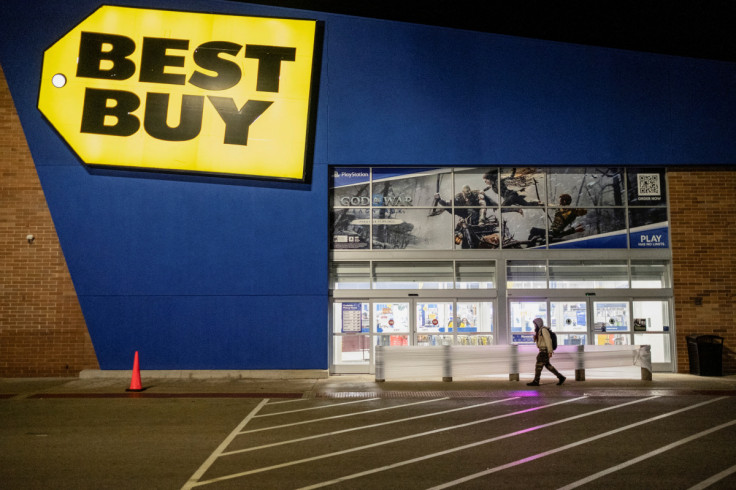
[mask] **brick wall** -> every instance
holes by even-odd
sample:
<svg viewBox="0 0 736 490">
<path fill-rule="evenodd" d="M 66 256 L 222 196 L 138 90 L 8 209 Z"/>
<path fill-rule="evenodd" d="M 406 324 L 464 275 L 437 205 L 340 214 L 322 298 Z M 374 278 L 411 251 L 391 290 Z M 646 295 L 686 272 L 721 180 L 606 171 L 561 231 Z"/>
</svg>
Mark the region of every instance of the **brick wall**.
<svg viewBox="0 0 736 490">
<path fill-rule="evenodd" d="M 0 68 L 0 377 L 76 376 L 81 369 L 99 369 L 95 354 L 28 147 L 3 74 Z M 26 239 L 30 233 L 35 239 L 31 245 Z"/>
<path fill-rule="evenodd" d="M 736 374 L 736 289 L 733 285 L 736 281 L 736 176 L 736 166 L 711 168 L 674 167 L 668 170 L 670 197 L 671 233 L 675 297 L 675 313 L 679 372 L 689 372 L 689 368 L 686 335 L 713 334 L 724 337 L 724 351 L 723 366 L 726 374 Z"/>
</svg>

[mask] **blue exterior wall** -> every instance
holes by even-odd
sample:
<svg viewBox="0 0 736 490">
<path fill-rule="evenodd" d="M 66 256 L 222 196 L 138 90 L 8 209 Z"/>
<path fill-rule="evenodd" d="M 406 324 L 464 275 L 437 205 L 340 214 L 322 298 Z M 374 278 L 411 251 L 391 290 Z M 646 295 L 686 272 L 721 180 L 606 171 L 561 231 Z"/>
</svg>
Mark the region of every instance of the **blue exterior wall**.
<svg viewBox="0 0 736 490">
<path fill-rule="evenodd" d="M 279 183 L 236 179 L 86 169 L 35 108 L 43 51 L 102 4 L 97 1 L 58 2 L 5 0 L 1 9 L 0 60 L 23 126 L 102 370 L 129 368 L 132 351 L 142 351 L 147 369 L 326 369 L 328 362 L 328 165 L 659 165 L 736 163 L 736 64 L 661 56 L 384 21 L 219 1 L 118 1 L 116 5 L 262 16 L 309 18 L 323 21 L 324 33 L 311 178 L 305 183 Z"/>
</svg>

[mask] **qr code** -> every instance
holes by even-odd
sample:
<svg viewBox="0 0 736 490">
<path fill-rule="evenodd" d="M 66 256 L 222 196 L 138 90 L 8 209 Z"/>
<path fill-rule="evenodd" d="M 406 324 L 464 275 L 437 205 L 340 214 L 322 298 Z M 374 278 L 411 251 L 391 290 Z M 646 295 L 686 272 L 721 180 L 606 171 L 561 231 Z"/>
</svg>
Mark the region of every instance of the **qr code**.
<svg viewBox="0 0 736 490">
<path fill-rule="evenodd" d="M 638 174 L 638 194 L 641 196 L 658 196 L 661 194 L 660 187 L 660 174 Z"/>
</svg>

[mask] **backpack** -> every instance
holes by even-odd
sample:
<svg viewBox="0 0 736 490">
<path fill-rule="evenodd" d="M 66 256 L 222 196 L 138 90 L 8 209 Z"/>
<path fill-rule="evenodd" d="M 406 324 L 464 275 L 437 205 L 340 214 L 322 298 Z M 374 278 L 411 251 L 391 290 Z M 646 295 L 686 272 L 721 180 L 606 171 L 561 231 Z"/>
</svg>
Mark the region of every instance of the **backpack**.
<svg viewBox="0 0 736 490">
<path fill-rule="evenodd" d="M 558 344 L 557 337 L 556 333 L 552 331 L 549 327 L 547 327 L 552 343 L 552 349 L 554 352 L 557 348 Z"/>
</svg>

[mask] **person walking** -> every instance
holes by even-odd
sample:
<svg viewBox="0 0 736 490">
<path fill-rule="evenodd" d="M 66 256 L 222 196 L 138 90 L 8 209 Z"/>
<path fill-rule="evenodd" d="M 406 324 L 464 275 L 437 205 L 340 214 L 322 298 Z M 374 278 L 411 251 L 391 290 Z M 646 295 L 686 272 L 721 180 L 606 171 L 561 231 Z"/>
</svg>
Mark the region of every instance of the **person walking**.
<svg viewBox="0 0 736 490">
<path fill-rule="evenodd" d="M 539 350 L 536 360 L 535 369 L 535 375 L 533 381 L 526 384 L 529 386 L 539 386 L 540 377 L 543 368 L 546 368 L 558 378 L 558 385 L 562 385 L 567 378 L 559 373 L 555 367 L 549 362 L 553 354 L 553 344 L 548 327 L 544 326 L 544 320 L 536 317 L 533 321 L 535 328 L 534 339 Z"/>
</svg>

